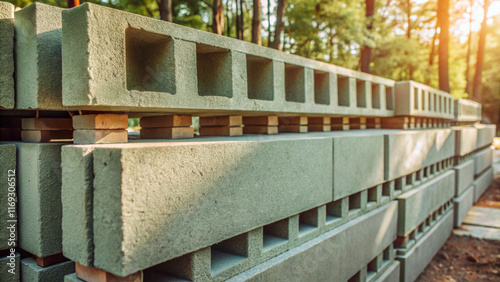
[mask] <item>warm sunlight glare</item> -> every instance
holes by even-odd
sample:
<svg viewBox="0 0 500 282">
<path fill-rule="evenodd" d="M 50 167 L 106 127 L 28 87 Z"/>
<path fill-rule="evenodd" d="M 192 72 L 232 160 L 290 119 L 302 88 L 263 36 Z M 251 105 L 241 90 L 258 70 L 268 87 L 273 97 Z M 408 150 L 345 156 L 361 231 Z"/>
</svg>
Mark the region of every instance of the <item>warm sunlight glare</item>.
<svg viewBox="0 0 500 282">
<path fill-rule="evenodd" d="M 451 24 L 451 28 L 450 32 L 454 32 L 460 36 L 460 41 L 465 42 L 469 33 L 469 12 L 463 14 L 464 20 L 459 22 L 455 23 L 455 25 Z M 475 6 L 472 15 L 472 22 L 471 26 L 472 32 L 479 32 L 483 18 L 483 9 L 479 6 Z M 492 25 L 492 17 L 496 16 L 500 14 L 500 2 L 493 2 L 488 10 L 488 19 L 487 23 Z M 455 31 L 452 30 L 455 28 Z"/>
</svg>

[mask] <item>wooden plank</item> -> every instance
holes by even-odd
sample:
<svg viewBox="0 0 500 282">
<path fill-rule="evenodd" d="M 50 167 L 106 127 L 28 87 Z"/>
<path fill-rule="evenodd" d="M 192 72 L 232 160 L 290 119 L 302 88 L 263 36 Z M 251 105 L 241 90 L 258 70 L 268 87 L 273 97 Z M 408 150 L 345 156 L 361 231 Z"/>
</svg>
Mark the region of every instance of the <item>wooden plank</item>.
<svg viewBox="0 0 500 282">
<path fill-rule="evenodd" d="M 35 142 L 39 143 L 61 141 L 70 141 L 73 137 L 73 130 L 21 130 L 21 138 L 23 142 Z"/>
<path fill-rule="evenodd" d="M 140 135 L 141 139 L 175 139 L 194 138 L 194 129 L 191 127 L 166 127 L 164 128 L 141 128 Z"/>
<path fill-rule="evenodd" d="M 91 282 L 143 282 L 143 275 L 142 271 L 137 272 L 129 275 L 125 277 L 121 277 L 105 271 L 94 267 L 87 267 L 75 262 L 75 268 L 76 276 L 80 279 L 84 281 Z"/>
<path fill-rule="evenodd" d="M 87 115 L 77 115 L 73 116 L 73 125 L 74 129 L 126 129 L 128 126 L 128 115 L 120 114 L 89 114 Z"/>
<path fill-rule="evenodd" d="M 266 126 L 260 125 L 262 126 L 256 125 L 257 126 L 251 125 L 245 125 L 245 127 L 243 129 L 243 133 L 246 134 L 266 134 L 270 135 L 273 134 L 277 134 L 279 133 L 278 126 Z"/>
<path fill-rule="evenodd" d="M 256 125 L 267 126 L 278 126 L 279 122 L 278 121 L 278 117 L 276 116 L 250 116 L 248 117 L 243 117 L 243 124 L 248 125 L 253 125 L 258 126 Z"/>
<path fill-rule="evenodd" d="M 200 127 L 199 130 L 200 136 L 238 136 L 243 135 L 243 128 L 241 127 L 233 127 L 223 126 L 221 127 Z"/>
<path fill-rule="evenodd" d="M 211 117 L 200 117 L 199 119 L 199 123 L 200 127 L 215 126 L 221 126 L 219 127 L 226 126 L 240 126 L 244 123 L 243 122 L 242 116 L 215 116 Z"/>
<path fill-rule="evenodd" d="M 192 125 L 192 116 L 167 115 L 165 116 L 160 116 L 142 117 L 140 120 L 140 126 L 143 128 L 154 128 L 177 127 L 188 127 Z"/>
<path fill-rule="evenodd" d="M 22 129 L 29 130 L 73 130 L 72 118 L 22 118 Z"/>
</svg>

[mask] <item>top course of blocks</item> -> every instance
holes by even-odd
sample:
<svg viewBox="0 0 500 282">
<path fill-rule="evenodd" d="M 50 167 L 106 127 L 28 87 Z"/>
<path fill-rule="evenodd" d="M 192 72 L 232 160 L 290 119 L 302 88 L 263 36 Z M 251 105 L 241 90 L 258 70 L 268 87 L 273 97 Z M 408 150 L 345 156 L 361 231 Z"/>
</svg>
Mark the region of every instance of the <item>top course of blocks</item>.
<svg viewBox="0 0 500 282">
<path fill-rule="evenodd" d="M 453 98 L 451 94 L 413 81 L 405 81 L 401 82 L 397 82 L 395 86 L 395 103 L 396 105 L 394 115 L 399 116 L 415 116 L 448 119 L 454 119 L 454 113 Z"/>
<path fill-rule="evenodd" d="M 0 2 L 0 66 L 2 66 L 0 69 L 0 109 L 12 109 L 14 106 L 15 93 L 14 86 L 14 7 L 12 4 L 4 2 Z"/>
<path fill-rule="evenodd" d="M 214 114 L 233 112 L 267 114 L 271 113 L 374 116 L 393 116 L 394 81 L 387 79 L 292 55 L 246 42 L 93 4 L 86 3 L 78 7 L 62 11 L 62 102 L 64 106 L 87 110 L 103 110 L 149 112 L 207 113 Z"/>
<path fill-rule="evenodd" d="M 470 100 L 462 99 L 454 100 L 455 118 L 457 121 L 468 122 L 480 121 L 482 117 L 482 106 L 480 103 Z"/>
</svg>

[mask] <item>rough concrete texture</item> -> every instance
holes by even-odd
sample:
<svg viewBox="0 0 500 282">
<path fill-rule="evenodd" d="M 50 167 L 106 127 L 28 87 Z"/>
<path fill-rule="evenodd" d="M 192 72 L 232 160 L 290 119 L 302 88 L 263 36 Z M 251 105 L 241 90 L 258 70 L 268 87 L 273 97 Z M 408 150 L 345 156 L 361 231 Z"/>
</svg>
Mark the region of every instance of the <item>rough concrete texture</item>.
<svg viewBox="0 0 500 282">
<path fill-rule="evenodd" d="M 453 99 L 452 95 L 446 92 L 433 88 L 429 86 L 412 81 L 402 81 L 395 84 L 395 116 L 415 116 L 430 117 L 448 119 L 454 119 L 454 112 Z"/>
<path fill-rule="evenodd" d="M 377 278 L 374 282 L 395 282 L 400 281 L 400 265 L 399 261 L 393 261 L 390 266 L 386 269 L 382 275 Z"/>
<path fill-rule="evenodd" d="M 93 212 L 93 163 L 92 152 L 93 148 L 91 146 L 85 147 L 63 146 L 61 154 L 62 164 L 62 187 L 61 191 L 62 211 L 62 247 L 64 256 L 85 266 L 89 267 L 93 266 Z"/>
<path fill-rule="evenodd" d="M 2 66 L 0 69 L 0 108 L 13 109 L 15 102 L 14 73 L 15 69 L 14 62 L 14 5 L 6 2 L 0 2 L 0 34 L 2 35 L 0 38 L 0 65 Z"/>
<path fill-rule="evenodd" d="M 474 197 L 474 203 L 478 201 L 480 197 L 487 189 L 491 183 L 493 179 L 493 171 L 491 167 L 481 174 L 482 175 L 477 176 L 473 184 L 475 188 Z"/>
<path fill-rule="evenodd" d="M 476 149 L 482 148 L 491 145 L 495 136 L 496 132 L 496 126 L 493 124 L 477 124 L 473 126 L 477 129 L 478 132 L 477 136 Z"/>
<path fill-rule="evenodd" d="M 3 256 L 0 257 L 0 281 L 11 282 L 16 282 L 20 281 L 20 261 L 21 259 L 19 254 L 15 253 L 13 258 L 8 256 L 10 256 L 10 254 Z"/>
<path fill-rule="evenodd" d="M 454 201 L 454 227 L 459 227 L 467 215 L 468 212 L 472 206 L 474 201 L 474 186 L 470 185 L 468 189 L 463 192 L 459 197 L 454 198 L 453 203 Z"/>
<path fill-rule="evenodd" d="M 31 282 L 39 281 L 40 282 L 52 281 L 56 282 L 60 281 L 64 281 L 64 277 L 68 274 L 75 272 L 75 265 L 73 261 L 68 261 L 46 267 L 43 268 L 37 265 L 35 259 L 31 257 L 21 260 L 21 273 L 22 281 Z"/>
<path fill-rule="evenodd" d="M 453 211 L 451 210 L 446 214 L 445 214 L 437 224 L 421 238 L 417 242 L 414 246 L 403 255 L 399 255 L 396 259 L 400 261 L 401 265 L 400 266 L 401 270 L 400 281 L 414 281 L 425 268 L 449 237 L 453 229 Z"/>
<path fill-rule="evenodd" d="M 494 148 L 492 147 L 488 147 L 474 154 L 473 158 L 474 160 L 474 174 L 476 177 L 479 173 L 480 174 L 486 170 L 486 169 L 491 167 L 493 160 Z"/>
<path fill-rule="evenodd" d="M 83 109 L 102 109 L 165 112 L 188 113 L 205 112 L 227 114 L 232 111 L 269 114 L 274 112 L 353 115 L 360 116 L 391 116 L 393 112 L 393 93 L 394 81 L 295 56 L 246 42 L 225 37 L 89 3 L 86 3 L 74 9 L 63 11 L 63 105 L 76 106 Z"/>
<path fill-rule="evenodd" d="M 467 122 L 476 121 L 480 121 L 482 118 L 482 105 L 479 103 L 471 100 L 463 99 L 459 99 L 454 101 L 455 119 L 455 120 L 460 121 L 469 121 Z"/>
<path fill-rule="evenodd" d="M 472 184 L 474 180 L 474 170 L 475 164 L 474 160 L 469 160 L 461 164 L 454 167 L 453 168 L 455 171 L 456 178 L 455 183 L 456 187 L 455 192 L 455 196 L 457 197 L 461 195 Z"/>
<path fill-rule="evenodd" d="M 477 149 L 478 135 L 478 131 L 476 127 L 472 126 L 456 126 L 451 128 L 455 131 L 455 156 L 463 156 L 472 152 Z"/>
<path fill-rule="evenodd" d="M 94 146 L 94 220 L 95 266 L 118 275 L 126 275 L 267 224 L 332 201 L 332 140 L 327 138 L 308 138 L 289 134 L 280 136 L 247 136 L 239 138 L 220 138 L 227 142 L 207 142 L 210 138 L 186 142 L 168 142 Z M 77 179 L 82 170 L 66 171 L 68 179 Z M 147 193 L 137 193 L 141 187 L 148 187 Z M 65 158 L 64 163 L 74 161 Z M 301 176 L 311 175 L 306 179 Z"/>
<path fill-rule="evenodd" d="M 410 191 L 401 195 L 397 198 L 399 206 L 398 223 L 398 236 L 406 236 L 426 219 L 429 215 L 454 196 L 455 192 L 455 174 L 453 170 L 450 170 L 440 175 Z"/>
<path fill-rule="evenodd" d="M 62 21 L 61 8 L 39 3 L 37 2 L 22 9 L 22 10 L 15 12 L 16 46 L 16 108 L 21 109 L 35 109 L 52 110 L 63 109 L 62 104 L 62 85 L 61 81 L 62 73 L 61 56 L 62 26 Z"/>
<path fill-rule="evenodd" d="M 62 144 L 58 143 L 31 144 L 29 143 L 17 143 L 18 155 L 18 191 L 19 203 L 18 207 L 19 219 L 19 247 L 39 257 L 44 257 L 62 252 L 61 222 L 62 218 L 61 195 L 61 148 Z"/>
<path fill-rule="evenodd" d="M 394 131 L 386 134 L 385 141 L 385 180 L 392 180 L 416 171 L 422 168 L 454 156 L 455 144 L 455 135 L 451 129 L 432 129 L 430 130 L 414 130 Z"/>
<path fill-rule="evenodd" d="M 486 207 L 474 206 L 469 212 L 464 220 L 464 224 L 479 225 L 485 227 L 500 229 L 500 209 Z"/>
<path fill-rule="evenodd" d="M 233 277 L 230 281 L 330 281 L 334 276 L 337 281 L 346 281 L 366 265 L 396 239 L 397 203 L 393 201 L 381 207 L 349 222 L 276 257 Z"/>
<path fill-rule="evenodd" d="M 76 273 L 71 273 L 73 274 L 69 274 L 65 276 L 64 277 L 64 282 L 84 282 L 83 280 L 79 279 L 76 275 Z"/>
<path fill-rule="evenodd" d="M 16 146 L 12 144 L 2 144 L 0 147 L 0 179 L 3 179 L 0 183 L 0 188 L 2 192 L 0 194 L 0 206 L 3 207 L 0 213 L 0 238 L 3 238 L 0 242 L 0 250 L 9 249 L 12 245 L 9 246 L 9 242 L 14 243 L 17 241 L 8 241 L 12 232 L 6 228 L 12 224 L 7 221 L 10 220 L 17 220 L 17 214 L 16 210 L 17 200 L 17 191 L 18 186 L 16 182 Z M 9 207 L 14 208 L 13 212 L 10 212 Z M 14 236 L 17 233 L 13 233 Z"/>
</svg>

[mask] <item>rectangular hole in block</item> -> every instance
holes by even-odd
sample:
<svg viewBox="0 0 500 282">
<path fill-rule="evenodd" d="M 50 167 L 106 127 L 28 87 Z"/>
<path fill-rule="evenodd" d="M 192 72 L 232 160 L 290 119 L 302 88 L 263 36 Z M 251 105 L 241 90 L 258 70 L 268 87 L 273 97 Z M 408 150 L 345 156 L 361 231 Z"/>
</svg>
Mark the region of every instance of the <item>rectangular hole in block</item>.
<svg viewBox="0 0 500 282">
<path fill-rule="evenodd" d="M 248 233 L 244 233 L 244 234 L 231 238 L 211 246 L 211 271 L 214 275 L 223 271 L 241 263 L 247 259 L 248 255 Z"/>
<path fill-rule="evenodd" d="M 288 241 L 289 237 L 289 219 L 284 219 L 265 226 L 263 228 L 263 251 L 267 251 L 276 247 L 284 244 Z"/>
<path fill-rule="evenodd" d="M 356 90 L 357 106 L 360 107 L 366 108 L 366 82 L 363 80 L 356 80 Z"/>
<path fill-rule="evenodd" d="M 309 210 L 299 214 L 299 236 L 302 236 L 311 232 L 315 231 L 318 227 L 318 210 L 319 209 L 316 208 Z"/>
<path fill-rule="evenodd" d="M 449 105 L 448 109 L 448 113 L 450 113 L 451 115 L 452 111 L 452 105 L 453 103 L 451 98 L 450 97 L 449 102 L 448 107 Z"/>
<path fill-rule="evenodd" d="M 358 272 L 350 278 L 349 277 L 348 282 L 361 282 L 362 280 L 361 276 L 361 272 Z"/>
<path fill-rule="evenodd" d="M 271 59 L 264 58 L 250 55 L 246 55 L 247 65 L 247 75 L 248 97 L 249 99 L 266 100 L 272 101 L 274 99 L 273 82 L 273 63 Z"/>
<path fill-rule="evenodd" d="M 326 223 L 329 224 L 333 222 L 342 218 L 342 199 L 339 200 L 331 202 L 326 205 Z"/>
<path fill-rule="evenodd" d="M 305 103 L 305 71 L 303 67 L 296 65 L 289 64 L 285 64 L 285 90 L 286 94 L 285 95 L 286 101 Z"/>
<path fill-rule="evenodd" d="M 418 171 L 417 171 L 415 175 L 416 177 L 416 181 L 421 181 L 421 177 L 422 171 L 420 170 Z"/>
<path fill-rule="evenodd" d="M 374 258 L 373 260 L 368 263 L 367 268 L 367 277 L 368 279 L 375 275 L 376 275 L 378 269 L 377 268 L 377 258 Z"/>
<path fill-rule="evenodd" d="M 399 177 L 401 178 L 397 178 L 395 181 L 395 190 L 401 191 L 403 187 L 403 177 Z"/>
<path fill-rule="evenodd" d="M 389 110 L 394 110 L 393 90 L 393 87 L 386 86 L 386 94 L 385 92 L 386 100 L 386 109 Z"/>
<path fill-rule="evenodd" d="M 171 94 L 176 94 L 175 67 L 174 47 L 172 37 L 150 32 L 140 29 L 129 27 L 125 30 L 126 62 L 126 81 L 128 90 L 158 92 L 163 92 Z"/>
<path fill-rule="evenodd" d="M 392 250 L 391 246 L 388 246 L 388 247 L 384 249 L 383 254 L 383 260 L 386 261 L 392 260 L 391 259 L 391 250 Z"/>
<path fill-rule="evenodd" d="M 428 176 L 428 168 L 426 167 L 424 168 L 423 169 L 423 178 L 427 178 Z"/>
<path fill-rule="evenodd" d="M 232 66 L 231 53 L 229 50 L 202 44 L 196 44 L 197 79 L 198 81 L 198 95 L 203 96 L 219 96 L 231 98 L 233 96 L 232 81 Z"/>
<path fill-rule="evenodd" d="M 434 107 L 434 111 L 437 111 L 437 95 L 435 94 L 433 94 Z"/>
<path fill-rule="evenodd" d="M 423 233 L 424 229 L 424 223 L 423 223 L 419 225 L 418 228 L 418 232 L 419 234 Z"/>
<path fill-rule="evenodd" d="M 373 187 L 368 189 L 368 203 L 376 203 L 377 201 L 377 186 Z"/>
<path fill-rule="evenodd" d="M 422 90 L 421 95 L 421 100 L 422 110 L 426 110 L 426 105 L 425 101 L 426 103 L 425 99 L 426 93 L 424 90 Z"/>
<path fill-rule="evenodd" d="M 405 178 L 406 186 L 411 186 L 413 183 L 413 179 L 412 174 L 408 174 L 410 175 L 406 175 L 406 180 Z"/>
<path fill-rule="evenodd" d="M 443 97 L 442 96 L 443 104 L 442 111 L 445 112 L 447 111 L 447 105 L 448 99 L 447 99 Z"/>
<path fill-rule="evenodd" d="M 338 75 L 337 76 L 337 83 L 338 105 L 341 106 L 350 106 L 350 88 L 349 77 Z"/>
<path fill-rule="evenodd" d="M 417 110 L 419 109 L 419 89 L 417 87 L 413 87 L 414 106 L 414 109 Z"/>
<path fill-rule="evenodd" d="M 383 182 L 382 189 L 382 196 L 390 196 L 391 182 L 385 182 L 384 184 Z"/>
<path fill-rule="evenodd" d="M 330 84 L 329 73 L 321 71 L 315 70 L 314 73 L 314 85 L 315 103 L 318 104 L 322 104 L 329 105 L 330 103 Z"/>
<path fill-rule="evenodd" d="M 349 211 L 351 211 L 356 210 L 361 208 L 361 192 L 359 192 L 355 194 L 349 196 Z"/>
<path fill-rule="evenodd" d="M 372 104 L 372 108 L 379 109 L 380 109 L 380 85 L 372 82 L 371 87 Z"/>
<path fill-rule="evenodd" d="M 434 165 L 430 165 L 429 170 L 429 175 L 433 175 L 435 171 L 435 166 Z"/>
</svg>

